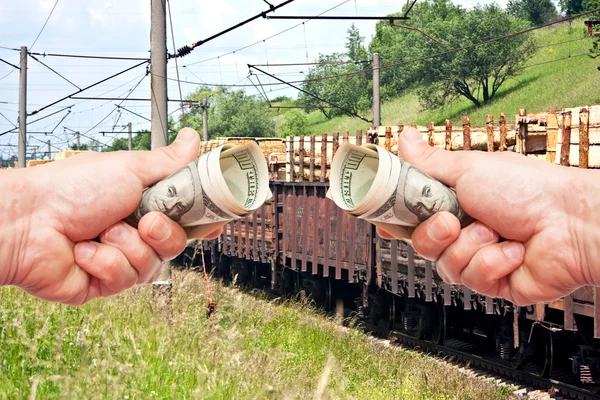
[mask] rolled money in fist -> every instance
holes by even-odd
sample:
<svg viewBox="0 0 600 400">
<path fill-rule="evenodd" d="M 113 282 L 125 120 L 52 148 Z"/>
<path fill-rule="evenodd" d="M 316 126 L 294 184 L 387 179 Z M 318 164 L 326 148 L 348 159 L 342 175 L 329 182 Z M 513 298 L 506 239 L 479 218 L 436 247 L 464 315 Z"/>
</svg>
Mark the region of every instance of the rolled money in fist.
<svg viewBox="0 0 600 400">
<path fill-rule="evenodd" d="M 443 184 L 381 147 L 371 144 L 360 146 L 344 143 L 338 149 L 331 165 L 330 186 L 327 196 L 349 214 L 376 223 L 381 223 L 411 227 L 415 227 L 437 212 L 447 211 L 453 214 L 465 225 L 472 221 L 459 205 L 455 192 Z"/>
<path fill-rule="evenodd" d="M 142 216 L 151 211 L 161 212 L 184 227 L 203 225 L 218 222 L 228 221 L 247 216 L 263 204 L 272 194 L 269 188 L 269 175 L 266 160 L 258 144 L 252 142 L 238 146 L 231 144 L 225 144 L 203 155 L 180 170 L 157 183 L 144 192 L 142 199 L 134 214 L 136 222 L 140 220 Z"/>
</svg>

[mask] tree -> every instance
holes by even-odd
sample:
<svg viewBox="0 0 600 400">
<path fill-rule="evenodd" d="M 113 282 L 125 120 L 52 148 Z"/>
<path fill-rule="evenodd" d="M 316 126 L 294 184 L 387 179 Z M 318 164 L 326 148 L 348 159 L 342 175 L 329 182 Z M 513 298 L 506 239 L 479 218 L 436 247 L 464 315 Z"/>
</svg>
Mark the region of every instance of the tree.
<svg viewBox="0 0 600 400">
<path fill-rule="evenodd" d="M 227 88 L 220 88 L 213 90 L 206 87 L 200 87 L 197 91 L 188 96 L 189 100 L 201 101 L 204 97 L 208 100 L 208 130 L 210 138 L 219 137 L 256 137 L 275 136 L 275 124 L 265 112 L 265 104 L 255 96 L 247 95 L 243 90 L 231 90 Z M 203 128 L 202 111 L 201 107 L 193 107 L 186 115 L 187 126 L 191 127 L 202 133 Z M 179 126 L 181 127 L 181 120 Z"/>
<path fill-rule="evenodd" d="M 533 38 L 527 34 L 519 35 L 506 39 L 460 51 L 447 51 L 451 49 L 461 48 L 488 39 L 513 33 L 529 26 L 529 22 L 512 16 L 495 4 L 477 6 L 470 10 L 465 10 L 445 0 L 426 0 L 411 12 L 413 18 L 410 22 L 442 42 L 442 46 L 418 32 L 402 30 L 402 33 L 391 31 L 392 27 L 378 26 L 372 47 L 390 48 L 400 62 L 398 77 L 388 75 L 383 81 L 384 85 L 391 84 L 395 92 L 413 86 L 425 107 L 435 108 L 461 97 L 465 97 L 478 106 L 491 101 L 508 78 L 519 74 L 528 58 L 534 54 L 535 46 Z"/>
<path fill-rule="evenodd" d="M 334 53 L 330 55 L 319 55 L 319 64 L 310 69 L 304 80 L 303 89 L 316 96 L 340 107 L 345 110 L 336 108 L 330 109 L 320 108 L 324 115 L 328 118 L 338 115 L 343 115 L 349 112 L 356 114 L 369 109 L 372 104 L 372 72 L 368 64 L 364 62 L 370 57 L 363 44 L 364 38 L 360 36 L 358 29 L 353 25 L 348 31 L 346 45 L 347 53 Z M 299 104 L 317 108 L 329 105 L 313 96 L 302 93 L 299 96 Z"/>
<path fill-rule="evenodd" d="M 583 0 L 559 0 L 559 4 L 561 9 L 567 16 L 571 16 L 572 15 L 577 14 L 583 11 Z"/>
<path fill-rule="evenodd" d="M 296 136 L 305 134 L 308 126 L 308 118 L 305 113 L 298 110 L 291 110 L 286 113 L 283 121 L 280 127 L 279 136 L 283 137 L 290 136 Z"/>
<path fill-rule="evenodd" d="M 509 0 L 507 6 L 508 13 L 517 18 L 528 20 L 534 25 L 541 25 L 549 21 L 557 16 L 557 11 L 555 5 L 551 0 Z"/>
<path fill-rule="evenodd" d="M 70 148 L 75 151 L 78 150 L 85 151 L 89 150 L 88 145 L 86 144 L 82 144 L 78 147 L 76 143 L 73 143 Z"/>
</svg>

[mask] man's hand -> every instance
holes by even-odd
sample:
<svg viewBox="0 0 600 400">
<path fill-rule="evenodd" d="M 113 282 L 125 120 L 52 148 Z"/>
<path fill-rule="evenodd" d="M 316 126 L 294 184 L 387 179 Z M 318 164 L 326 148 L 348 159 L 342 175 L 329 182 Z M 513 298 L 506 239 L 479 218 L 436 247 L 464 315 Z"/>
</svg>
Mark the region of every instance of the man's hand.
<svg viewBox="0 0 600 400">
<path fill-rule="evenodd" d="M 140 220 L 137 229 L 121 221 L 133 213 L 140 201 L 144 189 L 184 167 L 198 156 L 199 136 L 194 130 L 185 128 L 170 146 L 146 152 L 89 153 L 39 167 L 6 172 L 0 179 L 3 189 L 0 216 L 0 241 L 6 240 L 0 247 L 0 284 L 17 286 L 42 299 L 79 306 L 93 298 L 114 295 L 138 284 L 151 283 L 159 272 L 162 260 L 174 259 L 184 249 L 189 236 L 183 228 L 161 213 L 151 211 Z M 215 238 L 221 231 L 221 226 L 203 227 L 193 233 L 195 238 Z M 11 225 L 14 229 L 9 234 L 2 236 Z"/>
<path fill-rule="evenodd" d="M 600 205 L 598 175 L 595 171 L 561 167 L 513 153 L 488 153 L 472 151 L 449 152 L 426 144 L 417 130 L 411 128 L 401 134 L 399 144 L 400 156 L 411 164 L 456 190 L 459 201 L 465 212 L 478 221 L 462 229 L 457 218 L 446 212 L 436 214 L 418 226 L 411 237 L 416 251 L 428 259 L 437 260 L 437 272 L 448 283 L 463 284 L 481 294 L 505 298 L 518 305 L 523 305 L 554 300 L 570 293 L 581 286 L 600 284 L 600 272 L 594 264 L 598 258 L 600 237 L 598 209 Z M 384 238 L 392 238 L 380 227 L 377 232 Z"/>
</svg>

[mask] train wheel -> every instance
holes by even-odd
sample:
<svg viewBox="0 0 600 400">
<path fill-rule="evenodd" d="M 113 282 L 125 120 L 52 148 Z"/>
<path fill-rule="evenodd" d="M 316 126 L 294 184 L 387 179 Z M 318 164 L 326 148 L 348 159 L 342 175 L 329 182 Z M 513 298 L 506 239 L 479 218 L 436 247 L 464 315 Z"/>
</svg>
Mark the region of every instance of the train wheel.
<svg viewBox="0 0 600 400">
<path fill-rule="evenodd" d="M 432 307 L 437 315 L 434 321 L 434 325 L 432 328 L 432 335 L 431 333 L 432 341 L 437 345 L 443 345 L 445 340 L 446 330 L 446 316 L 445 309 L 443 305 L 439 306 L 435 305 Z"/>
<path fill-rule="evenodd" d="M 536 329 L 535 344 L 534 362 L 537 375 L 545 378 L 549 377 L 552 371 L 553 361 L 553 340 L 551 331 L 541 327 Z"/>
</svg>

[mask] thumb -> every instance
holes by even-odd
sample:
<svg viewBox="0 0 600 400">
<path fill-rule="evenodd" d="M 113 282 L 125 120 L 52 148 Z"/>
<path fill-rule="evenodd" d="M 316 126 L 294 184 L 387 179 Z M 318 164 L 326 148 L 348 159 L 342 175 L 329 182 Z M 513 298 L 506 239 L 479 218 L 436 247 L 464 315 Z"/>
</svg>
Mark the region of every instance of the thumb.
<svg viewBox="0 0 600 400">
<path fill-rule="evenodd" d="M 132 162 L 134 163 L 131 167 L 134 174 L 139 177 L 142 182 L 144 187 L 148 187 L 174 173 L 187 165 L 198 157 L 200 140 L 199 135 L 194 129 L 188 128 L 183 128 L 178 134 L 175 141 L 171 145 L 157 148 L 151 151 L 135 152 Z"/>
<path fill-rule="evenodd" d="M 411 127 L 405 130 L 399 135 L 398 144 L 398 151 L 401 158 L 418 169 L 450 187 L 455 187 L 458 180 L 464 173 L 468 171 L 472 154 L 467 152 L 459 151 L 452 152 L 440 148 L 429 146 L 417 129 Z"/>
</svg>

